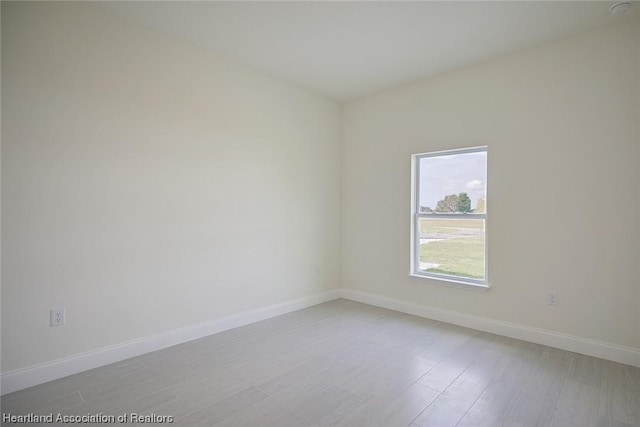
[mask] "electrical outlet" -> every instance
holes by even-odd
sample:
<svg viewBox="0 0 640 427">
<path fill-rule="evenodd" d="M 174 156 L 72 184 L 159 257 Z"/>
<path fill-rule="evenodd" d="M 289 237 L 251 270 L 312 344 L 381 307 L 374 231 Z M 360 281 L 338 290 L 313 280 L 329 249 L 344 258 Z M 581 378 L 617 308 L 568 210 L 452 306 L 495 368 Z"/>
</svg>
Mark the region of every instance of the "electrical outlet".
<svg viewBox="0 0 640 427">
<path fill-rule="evenodd" d="M 551 305 L 557 305 L 557 294 L 554 292 L 548 294 L 548 304 Z"/>
<path fill-rule="evenodd" d="M 64 306 L 63 308 L 59 308 L 50 310 L 50 326 L 60 326 L 65 324 L 66 315 Z"/>
</svg>

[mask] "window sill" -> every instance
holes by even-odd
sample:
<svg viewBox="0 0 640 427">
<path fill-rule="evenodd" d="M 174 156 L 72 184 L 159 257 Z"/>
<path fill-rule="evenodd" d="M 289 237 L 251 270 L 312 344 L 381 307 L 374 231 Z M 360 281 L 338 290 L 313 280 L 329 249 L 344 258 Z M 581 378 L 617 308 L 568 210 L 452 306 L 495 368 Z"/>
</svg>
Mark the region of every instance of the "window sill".
<svg viewBox="0 0 640 427">
<path fill-rule="evenodd" d="M 414 279 L 427 280 L 436 285 L 441 286 L 461 288 L 481 292 L 485 292 L 491 287 L 487 284 L 482 284 L 467 282 L 463 280 L 459 280 L 439 277 L 440 276 L 425 275 L 410 273 L 409 276 Z"/>
</svg>

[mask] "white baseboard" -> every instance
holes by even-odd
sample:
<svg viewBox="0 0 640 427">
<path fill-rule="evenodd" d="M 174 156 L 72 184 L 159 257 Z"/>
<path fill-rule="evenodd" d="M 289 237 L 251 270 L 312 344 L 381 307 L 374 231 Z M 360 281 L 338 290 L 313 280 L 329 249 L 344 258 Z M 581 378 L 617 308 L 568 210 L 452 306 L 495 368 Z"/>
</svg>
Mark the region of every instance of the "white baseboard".
<svg viewBox="0 0 640 427">
<path fill-rule="evenodd" d="M 466 327 L 512 338 L 544 345 L 613 361 L 633 366 L 640 367 L 640 349 L 619 346 L 608 343 L 536 328 L 458 312 L 431 307 L 363 292 L 343 288 L 339 290 L 342 298 L 435 320 Z"/>
<path fill-rule="evenodd" d="M 153 335 L 34 366 L 13 371 L 2 374 L 0 382 L 2 395 L 67 376 L 200 338 L 220 332 L 253 323 L 336 299 L 343 298 L 367 304 L 487 332 L 618 362 L 633 366 L 640 367 L 640 349 L 624 347 L 602 342 L 478 316 L 431 307 L 372 294 L 343 288 L 277 304 Z"/>
<path fill-rule="evenodd" d="M 316 305 L 325 302 L 340 298 L 339 289 L 327 292 L 280 303 L 255 310 L 240 313 L 201 323 L 153 335 L 79 354 L 38 365 L 9 372 L 2 374 L 0 382 L 2 395 L 84 371 L 113 363 L 133 357 L 207 336 L 220 332 L 260 321 Z"/>
</svg>

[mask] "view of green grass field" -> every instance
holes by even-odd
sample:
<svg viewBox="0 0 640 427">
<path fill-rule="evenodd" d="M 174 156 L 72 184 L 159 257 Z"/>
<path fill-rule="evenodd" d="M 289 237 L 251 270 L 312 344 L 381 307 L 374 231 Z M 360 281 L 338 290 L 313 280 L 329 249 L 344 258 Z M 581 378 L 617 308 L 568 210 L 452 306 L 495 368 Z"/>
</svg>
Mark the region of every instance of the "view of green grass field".
<svg viewBox="0 0 640 427">
<path fill-rule="evenodd" d="M 421 218 L 420 223 L 420 267 L 421 271 L 478 279 L 485 279 L 485 233 L 483 220 L 457 219 L 429 219 Z"/>
</svg>

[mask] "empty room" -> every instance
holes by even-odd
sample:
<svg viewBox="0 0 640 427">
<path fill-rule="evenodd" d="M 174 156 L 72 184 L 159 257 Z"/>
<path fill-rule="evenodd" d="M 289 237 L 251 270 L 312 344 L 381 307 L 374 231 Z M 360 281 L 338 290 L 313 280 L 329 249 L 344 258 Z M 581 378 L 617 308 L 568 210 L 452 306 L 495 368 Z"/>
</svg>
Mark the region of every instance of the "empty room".
<svg viewBox="0 0 640 427">
<path fill-rule="evenodd" d="M 130 1 L 1 1 L 1 425 L 139 425 L 289 427 L 334 426 L 425 427 L 469 426 L 640 427 L 640 2 L 566 1 Z"/>
</svg>

